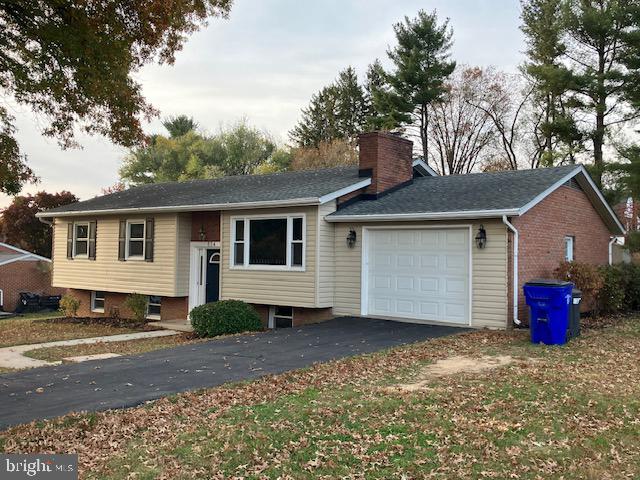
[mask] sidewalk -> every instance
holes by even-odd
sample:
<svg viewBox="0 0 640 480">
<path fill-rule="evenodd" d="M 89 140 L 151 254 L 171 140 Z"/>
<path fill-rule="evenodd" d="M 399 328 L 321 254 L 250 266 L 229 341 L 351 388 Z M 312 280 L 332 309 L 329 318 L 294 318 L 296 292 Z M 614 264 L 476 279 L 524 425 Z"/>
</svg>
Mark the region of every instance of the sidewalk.
<svg viewBox="0 0 640 480">
<path fill-rule="evenodd" d="M 15 369 L 20 369 L 56 365 L 62 362 L 51 362 L 30 358 L 23 355 L 24 352 L 44 348 L 110 342 L 117 342 L 160 337 L 176 335 L 180 332 L 169 330 L 154 331 L 124 334 L 69 340 L 48 342 L 35 344 L 22 345 L 0 348 L 0 367 Z"/>
</svg>

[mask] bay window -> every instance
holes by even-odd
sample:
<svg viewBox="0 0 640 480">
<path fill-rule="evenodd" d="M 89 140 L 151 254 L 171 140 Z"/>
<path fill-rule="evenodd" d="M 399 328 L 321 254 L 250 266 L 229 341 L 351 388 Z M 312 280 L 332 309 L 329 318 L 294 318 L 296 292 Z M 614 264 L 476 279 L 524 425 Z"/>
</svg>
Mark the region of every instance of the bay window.
<svg viewBox="0 0 640 480">
<path fill-rule="evenodd" d="M 300 270 L 304 269 L 305 229 L 305 215 L 291 215 L 289 216 L 263 216 L 236 218 L 231 218 L 231 237 L 232 251 L 231 266 L 236 267 L 277 270 L 282 269 Z"/>
</svg>

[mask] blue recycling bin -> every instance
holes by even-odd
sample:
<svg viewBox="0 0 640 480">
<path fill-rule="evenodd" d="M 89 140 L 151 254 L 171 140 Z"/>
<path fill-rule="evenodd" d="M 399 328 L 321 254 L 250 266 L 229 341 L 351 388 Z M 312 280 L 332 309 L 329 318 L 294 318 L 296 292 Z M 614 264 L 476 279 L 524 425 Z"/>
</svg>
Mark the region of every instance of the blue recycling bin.
<svg viewBox="0 0 640 480">
<path fill-rule="evenodd" d="M 573 284 L 569 282 L 556 280 L 541 280 L 528 281 L 523 288 L 526 302 L 530 309 L 530 322 L 531 342 L 536 344 L 541 343 L 548 345 L 561 345 L 567 343 L 567 333 L 569 325 L 569 313 L 571 309 Z"/>
</svg>

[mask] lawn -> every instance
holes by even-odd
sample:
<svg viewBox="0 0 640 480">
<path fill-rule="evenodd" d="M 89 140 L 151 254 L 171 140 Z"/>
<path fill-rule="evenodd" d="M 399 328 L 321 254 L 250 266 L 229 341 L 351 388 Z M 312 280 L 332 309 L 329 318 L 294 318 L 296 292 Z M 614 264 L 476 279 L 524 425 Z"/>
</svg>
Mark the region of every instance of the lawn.
<svg viewBox="0 0 640 480">
<path fill-rule="evenodd" d="M 23 316 L 0 320 L 0 347 L 39 343 L 53 341 L 64 340 L 130 333 L 141 330 L 95 324 L 79 324 L 49 323 L 42 321 L 48 318 L 56 318 L 61 316 L 54 312 L 30 314 Z"/>
<path fill-rule="evenodd" d="M 640 318 L 632 318 L 603 330 L 591 330 L 564 348 L 528 345 L 525 332 L 474 332 L 320 365 L 303 370 L 244 383 L 173 396 L 136 408 L 112 412 L 70 415 L 51 421 L 35 422 L 0 433 L 0 442 L 5 452 L 79 452 L 82 478 L 110 479 L 133 478 L 281 478 L 285 479 L 324 478 L 458 478 L 585 479 L 640 478 Z M 425 380 L 420 372 L 435 361 L 457 355 L 477 357 L 504 353 L 525 361 L 478 373 L 462 373 Z M 424 379 L 423 387 L 409 392 L 397 386 Z"/>
<path fill-rule="evenodd" d="M 99 343 L 60 347 L 54 347 L 32 350 L 24 353 L 25 356 L 41 360 L 49 361 L 53 362 L 62 360 L 66 357 L 107 353 L 114 353 L 122 355 L 132 355 L 139 354 L 163 348 L 167 348 L 177 346 L 186 343 L 192 343 L 196 341 L 191 334 L 177 334 L 179 335 L 120 342 L 103 342 Z"/>
</svg>

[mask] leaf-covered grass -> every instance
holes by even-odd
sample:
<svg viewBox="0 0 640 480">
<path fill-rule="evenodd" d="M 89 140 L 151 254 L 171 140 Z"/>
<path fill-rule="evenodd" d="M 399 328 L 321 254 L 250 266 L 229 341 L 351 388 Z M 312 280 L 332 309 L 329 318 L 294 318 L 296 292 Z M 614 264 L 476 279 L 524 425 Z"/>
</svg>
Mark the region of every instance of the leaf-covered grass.
<svg viewBox="0 0 640 480">
<path fill-rule="evenodd" d="M 565 347 L 530 346 L 524 332 L 474 332 L 321 365 L 291 373 L 175 396 L 133 409 L 87 415 L 75 414 L 53 420 L 16 427 L 0 434 L 0 442 L 6 452 L 79 452 L 82 478 L 116 479 L 127 478 L 332 478 L 445 478 L 597 479 L 640 478 L 640 319 L 634 318 L 607 329 L 591 331 Z M 387 387 L 415 379 L 426 364 L 454 355 L 479 356 L 495 353 L 531 360 L 480 373 L 466 373 L 430 379 L 422 390 L 409 392 Z"/>
<path fill-rule="evenodd" d="M 40 343 L 52 341 L 65 340 L 131 333 L 137 330 L 127 328 L 113 327 L 107 325 L 93 324 L 52 323 L 43 321 L 49 318 L 56 318 L 60 316 L 50 313 L 48 315 L 42 314 L 33 314 L 23 317 L 17 317 L 0 320 L 0 347 Z"/>
<path fill-rule="evenodd" d="M 92 344 L 45 348 L 33 350 L 24 353 L 25 356 L 41 360 L 50 361 L 60 361 L 67 357 L 108 353 L 114 353 L 122 355 L 132 355 L 139 354 L 155 350 L 177 346 L 186 343 L 192 342 L 192 336 L 187 334 L 181 334 L 177 335 L 120 342 L 103 342 Z"/>
</svg>

